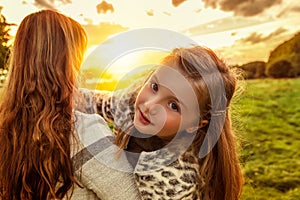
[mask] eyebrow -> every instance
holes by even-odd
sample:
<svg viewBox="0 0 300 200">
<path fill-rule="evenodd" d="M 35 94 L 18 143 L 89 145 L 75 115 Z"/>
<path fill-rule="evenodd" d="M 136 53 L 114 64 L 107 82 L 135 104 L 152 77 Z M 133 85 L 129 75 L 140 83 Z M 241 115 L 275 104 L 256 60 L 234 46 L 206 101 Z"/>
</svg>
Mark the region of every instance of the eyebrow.
<svg viewBox="0 0 300 200">
<path fill-rule="evenodd" d="M 175 96 L 167 96 L 167 98 L 173 99 L 184 107 L 185 107 L 186 111 L 187 110 L 187 106 Z M 154 74 L 150 80 L 153 79 L 159 84 L 157 85 L 159 85 L 166 88 L 165 86 L 160 84 L 158 80 L 158 77 Z M 169 89 L 168 87 L 167 89 Z"/>
</svg>

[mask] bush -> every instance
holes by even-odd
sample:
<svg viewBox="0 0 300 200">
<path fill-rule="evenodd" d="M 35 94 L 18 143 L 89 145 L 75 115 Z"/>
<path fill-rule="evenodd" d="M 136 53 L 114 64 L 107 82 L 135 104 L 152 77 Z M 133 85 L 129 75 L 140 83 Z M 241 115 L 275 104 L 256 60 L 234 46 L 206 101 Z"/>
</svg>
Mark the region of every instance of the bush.
<svg viewBox="0 0 300 200">
<path fill-rule="evenodd" d="M 266 70 L 266 74 L 270 77 L 277 78 L 284 78 L 293 77 L 294 75 L 293 71 L 293 67 L 291 63 L 289 61 L 285 60 L 281 60 L 277 62 L 274 62 L 276 63 L 270 65 Z"/>
<path fill-rule="evenodd" d="M 273 76 L 273 71 L 275 74 L 275 76 L 286 77 L 295 77 L 300 76 L 300 53 L 299 55 L 300 49 L 300 32 L 293 37 L 289 40 L 281 44 L 272 51 L 270 53 L 269 59 L 267 63 L 267 70 L 272 72 L 270 74 L 272 78 Z M 277 69 L 281 72 L 285 71 L 286 75 L 284 76 L 276 70 L 275 69 L 271 69 L 269 70 L 268 68 L 273 68 L 274 66 L 272 65 L 279 65 L 278 67 L 283 64 L 284 64 L 283 69 Z M 284 60 L 290 63 L 290 64 L 283 62 L 279 62 Z M 289 69 L 290 65 L 293 69 Z"/>
<path fill-rule="evenodd" d="M 240 67 L 245 73 L 244 72 L 244 76 L 247 80 L 248 79 L 265 78 L 266 77 L 265 72 L 266 67 L 266 63 L 261 61 L 255 61 L 257 62 L 253 62 L 240 66 Z"/>
</svg>

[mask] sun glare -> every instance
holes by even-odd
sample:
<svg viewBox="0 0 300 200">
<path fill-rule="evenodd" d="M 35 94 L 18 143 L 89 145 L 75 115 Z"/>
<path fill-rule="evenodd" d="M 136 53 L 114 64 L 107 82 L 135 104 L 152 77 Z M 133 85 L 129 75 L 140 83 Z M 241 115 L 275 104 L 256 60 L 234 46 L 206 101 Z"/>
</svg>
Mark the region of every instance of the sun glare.
<svg viewBox="0 0 300 200">
<path fill-rule="evenodd" d="M 111 65 L 107 70 L 109 72 L 113 74 L 117 77 L 122 77 L 131 71 L 137 68 L 142 67 L 150 67 L 159 64 L 159 63 L 163 57 L 167 54 L 166 52 L 149 50 L 144 50 L 140 51 L 132 52 L 128 54 L 123 56 L 117 60 L 113 63 Z"/>
<path fill-rule="evenodd" d="M 148 50 L 141 50 L 139 51 L 132 52 L 121 57 L 111 64 L 102 74 L 100 78 L 100 82 L 97 88 L 101 87 L 102 89 L 111 90 L 118 88 L 123 88 L 128 86 L 144 76 L 155 66 L 159 64 L 162 58 L 166 56 L 168 52 Z"/>
<path fill-rule="evenodd" d="M 86 57 L 87 60 L 84 65 L 82 69 L 82 73 L 84 77 L 84 82 L 82 86 L 92 89 L 110 90 L 114 90 L 116 88 L 122 88 L 126 87 L 145 76 L 152 68 L 160 63 L 160 61 L 170 52 L 158 50 L 137 50 L 139 51 L 134 51 L 120 57 L 115 60 L 106 67 L 103 59 L 110 57 L 108 51 L 100 51 L 94 54 L 92 53 Z"/>
</svg>

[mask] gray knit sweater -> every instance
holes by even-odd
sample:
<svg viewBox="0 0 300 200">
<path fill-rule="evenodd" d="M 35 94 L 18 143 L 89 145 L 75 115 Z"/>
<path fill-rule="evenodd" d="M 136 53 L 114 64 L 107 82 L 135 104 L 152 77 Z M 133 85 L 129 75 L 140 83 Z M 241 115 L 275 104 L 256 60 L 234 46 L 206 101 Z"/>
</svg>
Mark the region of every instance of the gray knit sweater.
<svg viewBox="0 0 300 200">
<path fill-rule="evenodd" d="M 76 111 L 74 116 L 76 121 L 75 126 L 76 137 L 72 141 L 72 155 L 75 171 L 75 175 L 79 183 L 82 187 L 75 185 L 71 199 L 86 200 L 100 199 L 103 200 L 136 200 L 140 199 L 137 189 L 134 182 L 131 166 L 129 164 L 125 156 L 121 155 L 117 160 L 115 158 L 117 147 L 112 144 L 109 138 L 113 136 L 111 131 L 101 116 L 94 114 L 86 114 Z"/>
</svg>

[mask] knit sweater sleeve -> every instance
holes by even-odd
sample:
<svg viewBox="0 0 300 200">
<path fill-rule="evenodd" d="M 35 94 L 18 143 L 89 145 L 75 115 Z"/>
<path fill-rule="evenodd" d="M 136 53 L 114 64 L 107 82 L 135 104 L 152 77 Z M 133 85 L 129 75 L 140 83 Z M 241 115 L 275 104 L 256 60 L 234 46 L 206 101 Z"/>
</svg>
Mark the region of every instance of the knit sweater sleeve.
<svg viewBox="0 0 300 200">
<path fill-rule="evenodd" d="M 117 106 L 115 101 L 112 101 L 114 96 L 115 97 L 120 94 L 118 92 L 114 93 L 109 91 L 103 90 L 91 90 L 84 88 L 80 88 L 78 91 L 77 95 L 75 97 L 75 110 L 85 113 L 92 114 L 98 114 L 104 118 L 106 122 L 113 122 L 114 118 L 114 114 L 116 106 Z"/>
<path fill-rule="evenodd" d="M 86 197 L 95 196 L 99 199 L 108 200 L 121 200 L 125 199 L 132 200 L 139 200 L 140 198 L 134 181 L 134 177 L 132 173 L 132 168 L 128 162 L 124 155 L 122 155 L 116 160 L 116 153 L 118 149 L 112 142 L 114 136 L 109 128 L 103 118 L 96 114 L 89 114 L 81 113 L 76 111 L 76 137 L 72 142 L 72 159 L 75 172 L 75 176 L 82 188 L 75 188 L 75 192 L 76 196 L 85 196 L 86 198 L 81 199 L 89 199 Z"/>
</svg>

